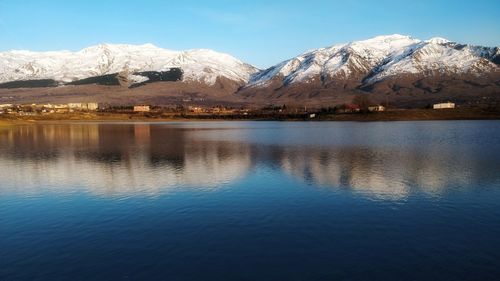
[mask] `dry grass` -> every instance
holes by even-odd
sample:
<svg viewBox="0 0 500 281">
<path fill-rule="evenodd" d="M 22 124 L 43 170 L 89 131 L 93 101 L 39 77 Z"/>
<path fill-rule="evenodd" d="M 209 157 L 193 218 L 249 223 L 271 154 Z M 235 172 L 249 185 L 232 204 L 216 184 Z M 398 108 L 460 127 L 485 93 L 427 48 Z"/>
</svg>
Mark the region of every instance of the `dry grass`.
<svg viewBox="0 0 500 281">
<path fill-rule="evenodd" d="M 500 119 L 500 109 L 492 110 L 477 108 L 459 108 L 457 109 L 445 109 L 441 110 L 425 109 L 397 110 L 376 113 L 356 114 L 348 114 L 328 115 L 321 118 L 322 120 L 339 121 L 412 121 L 435 120 L 496 120 Z"/>
<path fill-rule="evenodd" d="M 268 115 L 254 115 L 247 117 L 239 115 L 186 115 L 188 116 L 158 114 L 154 115 L 129 114 L 119 113 L 80 113 L 52 114 L 32 116 L 16 116 L 8 115 L 0 116 L 0 126 L 7 126 L 23 124 L 32 124 L 36 122 L 43 122 L 94 121 L 101 122 L 110 121 L 115 122 L 124 121 L 128 122 L 133 121 L 157 122 L 168 121 L 193 121 L 202 120 L 206 121 L 213 120 L 280 120 L 284 121 L 289 120 L 332 121 L 406 121 L 433 120 L 500 120 L 500 109 L 495 110 L 475 108 L 458 108 L 460 109 L 442 110 L 423 109 L 401 110 L 394 110 L 385 112 L 357 114 L 331 114 L 327 115 L 319 114 L 317 119 L 309 119 L 300 116 Z"/>
</svg>

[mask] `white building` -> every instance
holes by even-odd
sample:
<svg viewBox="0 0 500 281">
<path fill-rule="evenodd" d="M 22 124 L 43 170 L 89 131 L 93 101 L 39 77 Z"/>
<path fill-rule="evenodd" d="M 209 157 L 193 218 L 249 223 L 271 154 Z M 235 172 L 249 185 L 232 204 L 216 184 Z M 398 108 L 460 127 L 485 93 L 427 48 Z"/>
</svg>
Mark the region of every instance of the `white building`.
<svg viewBox="0 0 500 281">
<path fill-rule="evenodd" d="M 71 109 L 81 109 L 82 107 L 82 103 L 68 103 L 68 107 Z"/>
<path fill-rule="evenodd" d="M 98 108 L 98 103 L 92 102 L 94 103 L 89 103 L 85 104 L 87 105 L 87 110 L 91 111 L 95 111 L 98 110 L 99 106 Z"/>
<path fill-rule="evenodd" d="M 71 109 L 76 110 L 83 110 L 94 111 L 98 109 L 98 104 L 96 103 L 68 103 L 68 107 Z"/>
<path fill-rule="evenodd" d="M 377 106 L 369 106 L 368 109 L 370 112 L 381 112 L 385 111 L 386 108 L 384 106 L 380 105 L 375 105 Z"/>
<path fill-rule="evenodd" d="M 55 109 L 69 109 L 69 106 L 66 104 L 54 104 L 53 107 Z"/>
<path fill-rule="evenodd" d="M 433 105 L 433 109 L 451 109 L 455 108 L 455 103 L 449 102 L 445 103 L 443 103 L 435 104 Z"/>
<path fill-rule="evenodd" d="M 135 106 L 134 107 L 134 112 L 149 112 L 150 110 L 150 106 L 146 105 L 137 105 Z"/>
</svg>

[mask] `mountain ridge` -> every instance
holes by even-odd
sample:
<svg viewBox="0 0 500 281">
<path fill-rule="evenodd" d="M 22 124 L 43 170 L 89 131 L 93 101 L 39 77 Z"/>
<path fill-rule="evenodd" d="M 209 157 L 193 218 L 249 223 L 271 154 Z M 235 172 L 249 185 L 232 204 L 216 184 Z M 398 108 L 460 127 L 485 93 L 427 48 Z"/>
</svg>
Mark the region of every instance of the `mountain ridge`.
<svg viewBox="0 0 500 281">
<path fill-rule="evenodd" d="M 118 73 L 129 73 L 151 71 L 165 71 L 174 68 L 182 68 L 184 75 L 182 80 L 202 82 L 212 86 L 216 81 L 217 77 L 224 77 L 240 83 L 246 83 L 250 75 L 259 70 L 227 54 L 221 53 L 207 49 L 194 49 L 182 51 L 174 51 L 157 47 L 152 44 L 137 45 L 121 44 L 101 44 L 94 46 L 88 47 L 76 52 L 66 51 L 33 52 L 24 50 L 15 50 L 0 53 L 0 83 L 24 80 L 31 80 L 52 79 L 62 84 L 93 77 Z M 144 82 L 144 78 L 130 76 L 132 82 Z"/>
<path fill-rule="evenodd" d="M 412 106 L 422 106 L 429 103 L 450 100 L 465 103 L 490 101 L 497 102 L 500 98 L 500 53 L 498 47 L 486 47 L 462 44 L 438 37 L 427 40 L 416 39 L 409 36 L 394 34 L 311 50 L 252 75 L 250 81 L 238 92 L 244 99 L 278 104 L 291 102 L 321 105 L 330 104 L 349 103 L 356 95 L 369 94 L 373 102 Z"/>
<path fill-rule="evenodd" d="M 301 82 L 307 82 L 317 76 L 347 79 L 353 75 L 364 74 L 365 78 L 370 73 L 371 82 L 396 74 L 405 73 L 420 73 L 424 71 L 440 70 L 450 64 L 449 70 L 457 74 L 464 73 L 472 67 L 477 67 L 472 70 L 481 70 L 477 68 L 478 60 L 485 64 L 483 67 L 485 71 L 498 71 L 498 65 L 500 61 L 500 52 L 498 47 L 487 47 L 459 44 L 440 37 L 435 37 L 425 41 L 402 35 L 395 34 L 384 36 L 378 36 L 370 39 L 342 44 L 337 44 L 329 47 L 312 50 L 280 63 L 254 75 L 250 80 L 247 87 L 262 86 L 277 76 L 281 75 L 285 84 Z M 420 64 L 415 60 L 425 60 Z M 415 58 L 415 54 L 420 56 Z"/>
<path fill-rule="evenodd" d="M 50 100 L 51 96 L 63 97 L 74 100 L 72 93 L 82 95 L 86 89 L 102 94 L 91 96 L 99 101 L 126 102 L 141 102 L 140 96 L 156 102 L 192 100 L 252 104 L 302 104 L 331 105 L 350 102 L 355 95 L 369 94 L 374 102 L 388 102 L 418 106 L 429 102 L 450 99 L 462 102 L 500 100 L 500 51 L 498 47 L 485 47 L 458 43 L 439 37 L 423 40 L 404 35 L 393 34 L 316 49 L 308 51 L 263 70 L 258 69 L 229 55 L 206 49 L 175 51 L 160 48 L 153 45 L 104 44 L 88 47 L 76 52 L 66 51 L 49 52 L 11 51 L 0 53 L 0 98 L 34 102 L 41 91 L 45 100 Z M 43 91 L 26 89 L 31 87 L 47 88 Z"/>
</svg>

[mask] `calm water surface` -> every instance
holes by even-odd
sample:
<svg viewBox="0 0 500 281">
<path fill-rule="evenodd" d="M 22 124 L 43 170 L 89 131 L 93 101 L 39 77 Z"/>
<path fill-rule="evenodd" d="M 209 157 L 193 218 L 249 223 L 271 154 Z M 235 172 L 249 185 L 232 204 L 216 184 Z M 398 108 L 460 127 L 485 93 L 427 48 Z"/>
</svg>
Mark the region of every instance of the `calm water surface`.
<svg viewBox="0 0 500 281">
<path fill-rule="evenodd" d="M 133 124 L 75 124 L 22 126 L 0 130 L 0 280 L 341 280 L 500 280 L 500 121 L 449 121 L 445 122 L 336 123 L 290 122 L 232 122 Z"/>
</svg>

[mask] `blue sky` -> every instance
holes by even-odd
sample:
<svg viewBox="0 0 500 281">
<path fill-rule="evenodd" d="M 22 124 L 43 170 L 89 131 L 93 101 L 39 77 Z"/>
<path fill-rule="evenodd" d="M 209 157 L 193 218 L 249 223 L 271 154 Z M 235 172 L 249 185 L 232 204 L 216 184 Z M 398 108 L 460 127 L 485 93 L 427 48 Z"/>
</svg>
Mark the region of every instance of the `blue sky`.
<svg viewBox="0 0 500 281">
<path fill-rule="evenodd" d="M 208 48 L 228 53 L 259 67 L 267 67 L 308 50 L 340 43 L 369 38 L 378 35 L 399 33 L 423 39 L 439 36 L 455 41 L 491 46 L 500 46 L 500 0 L 453 1 L 425 0 L 402 1 L 390 0 L 345 0 L 341 1 L 331 0 L 277 0 L 271 1 L 249 0 L 180 0 L 176 1 L 144 0 L 139 1 L 113 0 L 58 1 L 54 0 L 0 0 L 0 50 L 27 49 L 39 51 L 64 49 L 75 50 L 101 43 L 128 43 L 133 44 L 152 43 L 163 48 L 174 49 Z"/>
</svg>

